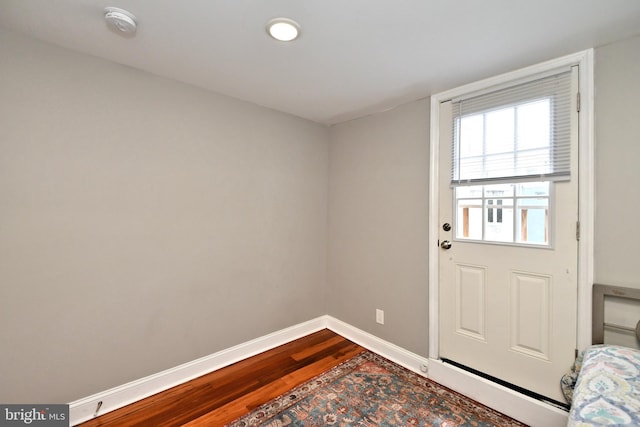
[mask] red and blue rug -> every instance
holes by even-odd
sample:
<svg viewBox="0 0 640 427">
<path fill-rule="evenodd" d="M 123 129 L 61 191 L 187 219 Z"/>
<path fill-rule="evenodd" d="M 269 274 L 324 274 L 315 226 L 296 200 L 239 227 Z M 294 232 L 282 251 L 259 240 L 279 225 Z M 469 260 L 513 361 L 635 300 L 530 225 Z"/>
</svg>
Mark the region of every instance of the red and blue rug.
<svg viewBox="0 0 640 427">
<path fill-rule="evenodd" d="M 412 372 L 376 354 L 366 351 L 261 406 L 230 424 L 231 427 L 332 426 L 356 426 L 360 427 L 387 426 L 428 426 L 455 427 L 524 426 L 518 422 Z"/>
</svg>

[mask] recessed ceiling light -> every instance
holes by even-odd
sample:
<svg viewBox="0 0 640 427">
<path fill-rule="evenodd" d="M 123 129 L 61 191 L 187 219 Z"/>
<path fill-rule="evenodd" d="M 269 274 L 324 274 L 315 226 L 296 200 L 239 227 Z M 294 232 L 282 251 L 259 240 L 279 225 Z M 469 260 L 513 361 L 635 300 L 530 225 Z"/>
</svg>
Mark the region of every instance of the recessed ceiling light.
<svg viewBox="0 0 640 427">
<path fill-rule="evenodd" d="M 293 41 L 299 36 L 300 32 L 300 27 L 298 23 L 290 19 L 286 18 L 277 18 L 268 22 L 267 27 L 267 31 L 270 36 L 279 41 Z"/>
</svg>

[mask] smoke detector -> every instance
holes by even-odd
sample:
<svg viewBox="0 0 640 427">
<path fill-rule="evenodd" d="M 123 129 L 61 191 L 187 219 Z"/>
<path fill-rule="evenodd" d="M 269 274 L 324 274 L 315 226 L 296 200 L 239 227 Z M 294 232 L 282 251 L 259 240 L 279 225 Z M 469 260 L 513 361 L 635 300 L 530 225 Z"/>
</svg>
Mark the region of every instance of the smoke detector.
<svg viewBox="0 0 640 427">
<path fill-rule="evenodd" d="M 105 20 L 108 26 L 120 34 L 128 36 L 132 36 L 136 33 L 137 25 L 135 16 L 129 12 L 125 10 L 113 7 L 108 7 L 104 9 L 105 15 Z"/>
</svg>

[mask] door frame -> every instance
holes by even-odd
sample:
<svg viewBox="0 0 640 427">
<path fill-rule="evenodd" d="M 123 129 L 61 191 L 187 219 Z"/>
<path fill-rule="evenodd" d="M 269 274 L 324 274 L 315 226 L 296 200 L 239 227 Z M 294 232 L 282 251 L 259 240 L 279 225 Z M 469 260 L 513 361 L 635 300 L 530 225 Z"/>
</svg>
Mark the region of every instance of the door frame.
<svg viewBox="0 0 640 427">
<path fill-rule="evenodd" d="M 578 244 L 578 259 L 577 334 L 577 350 L 583 350 L 591 344 L 592 317 L 592 292 L 594 256 L 594 201 L 595 191 L 594 156 L 594 101 L 593 48 L 580 52 L 448 90 L 431 96 L 430 123 L 429 246 L 429 350 L 430 366 L 439 361 L 439 257 L 441 252 L 438 248 L 439 224 L 439 191 L 438 172 L 440 103 L 470 92 L 478 91 L 491 87 L 505 85 L 516 80 L 564 66 L 579 65 L 580 69 L 579 76 L 580 104 L 578 169 L 580 178 L 579 185 L 579 206 L 580 238 Z"/>
</svg>

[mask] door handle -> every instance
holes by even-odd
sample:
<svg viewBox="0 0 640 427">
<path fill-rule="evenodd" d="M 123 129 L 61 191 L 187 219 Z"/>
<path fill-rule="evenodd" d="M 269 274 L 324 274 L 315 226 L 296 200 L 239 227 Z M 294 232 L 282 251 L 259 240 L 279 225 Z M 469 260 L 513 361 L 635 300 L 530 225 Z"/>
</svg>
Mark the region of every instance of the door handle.
<svg viewBox="0 0 640 427">
<path fill-rule="evenodd" d="M 448 240 L 443 240 L 440 245 L 441 248 L 447 250 L 451 248 L 452 246 L 451 242 Z"/>
</svg>

